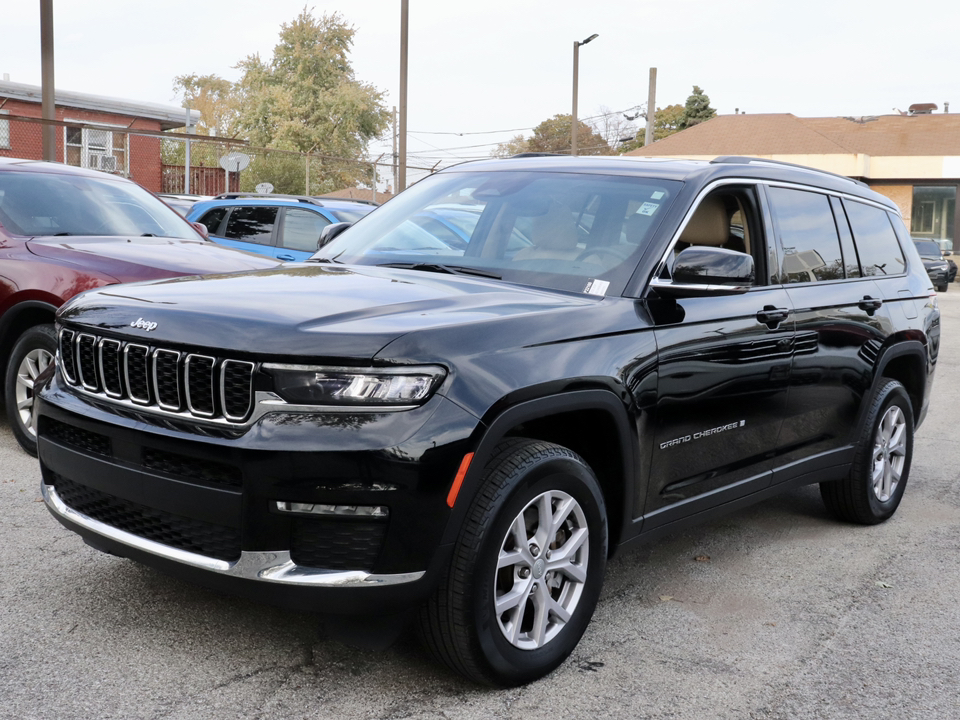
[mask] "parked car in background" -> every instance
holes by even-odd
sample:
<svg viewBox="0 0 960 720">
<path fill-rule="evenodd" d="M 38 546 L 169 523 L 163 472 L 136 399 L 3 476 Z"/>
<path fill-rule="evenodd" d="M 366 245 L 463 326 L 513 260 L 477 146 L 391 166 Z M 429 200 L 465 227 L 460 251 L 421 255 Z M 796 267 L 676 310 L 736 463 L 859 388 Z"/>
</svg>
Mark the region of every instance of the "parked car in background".
<svg viewBox="0 0 960 720">
<path fill-rule="evenodd" d="M 274 257 L 283 261 L 305 260 L 316 252 L 321 231 L 328 225 L 335 223 L 354 222 L 375 209 L 376 205 L 356 200 L 322 199 L 304 196 L 240 193 L 226 193 L 206 201 L 196 203 L 187 214 L 187 220 L 198 222 L 207 228 L 211 240 L 229 246 Z"/>
<path fill-rule="evenodd" d="M 944 259 L 948 264 L 949 268 L 947 278 L 948 283 L 952 283 L 956 278 L 958 267 L 957 263 L 953 259 L 950 252 L 944 250 Z"/>
<path fill-rule="evenodd" d="M 928 411 L 942 328 L 937 298 L 895 204 L 855 180 L 781 163 L 734 156 L 707 162 L 552 156 L 464 163 L 427 177 L 323 246 L 309 261 L 258 273 L 138 284 L 121 293 L 97 289 L 71 301 L 58 314 L 61 361 L 39 384 L 37 410 L 43 497 L 53 517 L 95 547 L 221 590 L 319 612 L 416 617 L 421 639 L 434 657 L 475 681 L 510 686 L 539 678 L 557 667 L 577 645 L 600 598 L 607 560 L 617 547 L 657 538 L 798 486 L 818 483 L 827 511 L 846 522 L 876 525 L 895 514 L 908 481 L 915 432 Z M 428 222 L 442 205 L 472 229 L 455 238 Z M 65 584 L 76 583 L 80 569 L 57 563 Z"/>
<path fill-rule="evenodd" d="M 950 275 L 951 271 L 950 263 L 944 258 L 942 250 L 936 242 L 929 240 L 913 240 L 921 259 L 924 267 L 931 281 L 938 292 L 946 292 L 951 281 Z M 954 278 L 956 274 L 955 263 L 952 270 Z"/>
<path fill-rule="evenodd" d="M 181 215 L 185 217 L 197 202 L 211 199 L 212 196 L 187 194 L 176 194 L 162 193 L 157 195 L 167 204 Z"/>
<path fill-rule="evenodd" d="M 202 237 L 196 229 L 157 198 L 133 182 L 109 174 L 52 163 L 0 158 L 0 367 L 6 411 L 15 438 L 29 452 L 37 452 L 33 421 L 33 388 L 36 377 L 51 362 L 57 349 L 53 326 L 56 309 L 79 292 L 117 283 L 208 273 L 224 273 L 275 267 L 275 260 L 218 246 Z"/>
</svg>

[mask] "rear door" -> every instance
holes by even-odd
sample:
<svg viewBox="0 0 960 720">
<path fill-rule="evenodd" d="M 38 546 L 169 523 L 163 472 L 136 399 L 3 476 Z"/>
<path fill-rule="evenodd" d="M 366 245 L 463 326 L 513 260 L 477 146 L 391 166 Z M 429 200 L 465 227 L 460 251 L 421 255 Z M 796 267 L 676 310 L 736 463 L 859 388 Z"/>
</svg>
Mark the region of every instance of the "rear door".
<svg viewBox="0 0 960 720">
<path fill-rule="evenodd" d="M 873 365 L 883 341 L 892 331 L 888 308 L 884 306 L 884 293 L 875 278 L 904 277 L 905 267 L 902 252 L 897 259 L 884 252 L 877 253 L 865 237 L 858 256 L 841 199 L 807 189 L 772 186 L 765 189 L 782 258 L 781 277 L 795 312 L 797 338 L 784 423 L 779 443 L 775 483 L 849 462 L 857 432 L 858 414 L 873 377 Z M 872 208 L 885 220 L 885 211 Z"/>
</svg>

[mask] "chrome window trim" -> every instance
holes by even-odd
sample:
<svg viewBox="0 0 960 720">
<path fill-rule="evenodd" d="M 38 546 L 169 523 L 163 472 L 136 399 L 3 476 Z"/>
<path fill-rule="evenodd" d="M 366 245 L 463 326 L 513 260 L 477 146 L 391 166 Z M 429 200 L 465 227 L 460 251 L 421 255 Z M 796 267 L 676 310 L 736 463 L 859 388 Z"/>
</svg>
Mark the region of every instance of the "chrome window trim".
<svg viewBox="0 0 960 720">
<path fill-rule="evenodd" d="M 794 182 L 744 177 L 729 177 L 716 180 L 707 185 L 698 193 L 653 271 L 647 283 L 647 287 L 651 286 L 654 279 L 659 278 L 675 246 L 690 220 L 704 198 L 718 188 L 727 185 L 744 185 L 778 187 L 822 194 L 864 203 L 889 212 L 893 212 L 902 218 L 902 213 L 878 202 L 852 194 Z M 821 282 L 809 282 L 805 283 L 788 283 L 779 285 L 783 287 L 800 287 L 806 285 L 817 285 Z M 908 274 L 906 272 L 885 277 L 902 277 Z M 766 238 L 768 251 L 771 239 Z M 862 278 L 846 278 L 845 280 L 864 279 Z M 872 275 L 865 279 L 875 279 Z M 770 286 L 766 283 L 760 287 Z M 774 164 L 766 167 L 776 167 Z"/>
<path fill-rule="evenodd" d="M 158 348 L 153 351 L 152 384 L 157 406 L 162 409 L 174 412 L 179 412 L 181 408 L 180 373 L 180 358 L 182 354 L 178 351 L 162 348 Z M 166 404 L 161 400 L 157 368 L 159 359 L 161 354 L 170 355 L 174 355 L 173 361 L 175 366 L 175 379 L 177 399 L 177 405 Z"/>
<path fill-rule="evenodd" d="M 213 418 L 216 413 L 216 405 L 215 400 L 216 396 L 215 379 L 215 375 L 217 371 L 217 361 L 214 357 L 197 354 L 188 354 L 184 362 L 184 387 L 186 406 L 189 412 L 193 415 L 198 417 Z M 214 409 L 210 413 L 202 411 L 196 409 L 193 405 L 190 392 L 190 364 L 192 359 L 210 360 L 211 366 L 210 399 Z"/>
<path fill-rule="evenodd" d="M 372 587 L 402 584 L 417 581 L 425 575 L 425 571 L 391 574 L 376 574 L 358 570 L 328 570 L 297 565 L 291 560 L 289 551 L 261 552 L 242 551 L 240 559 L 233 562 L 225 561 L 182 550 L 149 540 L 98 521 L 67 506 L 57 493 L 55 487 L 44 483 L 41 488 L 44 502 L 53 514 L 69 523 L 117 542 L 147 553 L 193 567 L 225 575 L 248 580 L 304 587 Z"/>
<path fill-rule="evenodd" d="M 249 399 L 254 396 L 253 387 L 254 375 L 256 367 L 254 362 L 226 359 L 220 364 L 220 398 L 223 417 L 235 423 L 242 423 L 251 413 L 253 406 Z M 248 403 L 246 412 L 239 416 L 230 414 L 227 409 L 225 379 L 228 365 L 232 364 L 249 366 Z"/>
<path fill-rule="evenodd" d="M 120 367 L 121 355 L 119 351 L 122 345 L 120 341 L 110 338 L 101 338 L 97 346 L 97 353 L 99 372 L 103 392 L 109 397 L 114 399 L 123 397 L 123 388 L 121 382 L 121 390 L 119 394 L 115 394 L 108 389 L 105 381 L 104 366 L 103 349 L 105 345 L 115 345 L 117 349 L 117 367 L 118 377 L 122 376 Z"/>
<path fill-rule="evenodd" d="M 125 385 L 126 385 L 128 396 L 133 405 L 137 407 L 142 407 L 149 406 L 150 402 L 149 390 L 150 362 L 150 348 L 145 345 L 134 343 L 127 343 L 123 351 L 124 359 L 123 368 Z M 131 385 L 129 377 L 129 369 L 130 365 L 129 352 L 132 348 L 144 350 L 144 370 L 148 388 L 147 397 L 142 399 L 135 396 L 131 390 Z"/>
<path fill-rule="evenodd" d="M 83 365 L 80 356 L 80 345 L 84 338 L 90 338 L 93 342 L 93 353 L 94 371 L 96 374 L 97 362 L 97 352 L 98 340 L 95 335 L 88 333 L 77 333 L 75 340 L 75 362 L 78 378 L 82 387 L 87 390 L 94 392 L 98 392 L 101 386 L 97 383 L 89 384 L 83 371 Z"/>
</svg>

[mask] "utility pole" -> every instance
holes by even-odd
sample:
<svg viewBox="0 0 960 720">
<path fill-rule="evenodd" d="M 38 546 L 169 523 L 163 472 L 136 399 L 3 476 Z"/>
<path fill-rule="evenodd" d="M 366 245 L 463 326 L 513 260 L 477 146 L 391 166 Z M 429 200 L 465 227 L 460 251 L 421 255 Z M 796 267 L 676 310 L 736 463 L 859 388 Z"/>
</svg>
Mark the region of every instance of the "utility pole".
<svg viewBox="0 0 960 720">
<path fill-rule="evenodd" d="M 393 176 L 393 190 L 395 194 L 398 190 L 398 164 L 397 141 L 397 109 L 395 105 L 393 108 L 393 150 L 392 154 Z"/>
<path fill-rule="evenodd" d="M 54 68 L 54 33 L 53 0 L 40 0 L 42 85 L 42 119 L 47 120 L 56 120 Z M 56 148 L 55 125 L 45 123 L 42 127 L 42 150 L 43 160 L 52 162 L 56 161 Z"/>
<path fill-rule="evenodd" d="M 644 145 L 650 145 L 654 140 L 654 134 L 656 91 L 657 68 L 651 67 L 649 73 L 649 80 L 647 106 L 647 119 Z"/>
<path fill-rule="evenodd" d="M 571 155 L 576 156 L 577 152 L 578 118 L 578 67 L 579 47 L 588 43 L 599 36 L 594 34 L 582 41 L 574 41 L 573 52 L 573 92 L 572 103 L 571 126 Z"/>
<path fill-rule="evenodd" d="M 396 192 L 402 192 L 406 186 L 407 152 L 407 71 L 409 4 L 409 0 L 401 0 L 401 27 L 400 50 L 400 92 L 399 129 L 399 175 L 396 187 Z"/>
</svg>

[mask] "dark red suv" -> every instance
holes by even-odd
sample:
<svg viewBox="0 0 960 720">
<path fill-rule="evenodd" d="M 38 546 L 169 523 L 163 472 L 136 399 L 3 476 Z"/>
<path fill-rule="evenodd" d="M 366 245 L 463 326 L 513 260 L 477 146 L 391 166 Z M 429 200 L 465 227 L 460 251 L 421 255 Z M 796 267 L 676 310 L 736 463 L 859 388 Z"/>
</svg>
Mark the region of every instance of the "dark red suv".
<svg viewBox="0 0 960 720">
<path fill-rule="evenodd" d="M 254 270 L 277 266 L 276 260 L 219 246 L 205 239 L 186 221 L 139 185 L 116 176 L 52 163 L 0 158 L 0 367 L 6 411 L 15 437 L 26 450 L 36 455 L 35 433 L 32 427 L 34 379 L 53 359 L 57 346 L 52 322 L 57 308 L 79 292 L 112 284 L 193 275 Z"/>
</svg>

